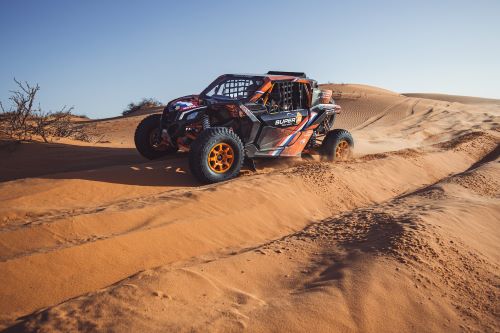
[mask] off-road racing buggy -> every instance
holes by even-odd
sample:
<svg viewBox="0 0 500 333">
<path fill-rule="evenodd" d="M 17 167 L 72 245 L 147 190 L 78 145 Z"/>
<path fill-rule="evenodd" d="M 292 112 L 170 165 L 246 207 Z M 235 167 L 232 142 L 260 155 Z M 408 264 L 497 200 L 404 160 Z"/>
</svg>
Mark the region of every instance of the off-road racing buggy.
<svg viewBox="0 0 500 333">
<path fill-rule="evenodd" d="M 349 156 L 353 147 L 353 138 L 347 130 L 331 128 L 340 109 L 331 98 L 331 91 L 319 89 L 316 81 L 308 78 L 304 73 L 271 71 L 264 75 L 244 74 L 228 74 L 220 76 L 198 95 L 191 95 L 178 98 L 169 102 L 162 114 L 153 114 L 142 120 L 135 131 L 135 144 L 140 154 L 149 159 L 154 159 L 180 151 L 189 151 L 189 166 L 194 176 L 204 183 L 212 183 L 227 180 L 237 176 L 243 164 L 253 165 L 253 159 L 264 157 L 296 157 L 306 154 L 319 154 L 322 159 L 331 160 L 345 159 Z"/>
</svg>

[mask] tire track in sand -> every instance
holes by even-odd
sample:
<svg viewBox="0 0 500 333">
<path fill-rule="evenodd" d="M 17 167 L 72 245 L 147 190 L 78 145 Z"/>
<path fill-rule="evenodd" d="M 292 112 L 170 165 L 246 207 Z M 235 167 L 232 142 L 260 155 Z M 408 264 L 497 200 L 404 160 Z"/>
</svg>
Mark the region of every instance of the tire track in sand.
<svg viewBox="0 0 500 333">
<path fill-rule="evenodd" d="M 386 200 L 434 182 L 450 174 L 465 170 L 495 147 L 497 140 L 489 135 L 479 133 L 465 136 L 448 144 L 415 153 L 389 153 L 380 158 L 367 158 L 339 164 L 308 163 L 283 171 L 243 178 L 211 187 L 183 200 L 182 205 L 172 200 L 139 207 L 122 206 L 115 217 L 105 210 L 93 214 L 91 219 L 79 222 L 77 216 L 71 217 L 63 228 L 61 222 L 35 226 L 38 244 L 31 244 L 20 251 L 7 244 L 14 234 L 2 238 L 2 253 L 8 249 L 13 257 L 24 251 L 26 255 L 0 263 L 2 274 L 0 293 L 2 298 L 12 300 L 8 305 L 3 304 L 0 312 L 11 315 L 20 315 L 108 285 L 141 270 L 211 253 L 223 253 L 231 250 L 254 246 L 301 229 L 310 223 L 339 212 Z M 104 239 L 94 238 L 82 243 L 67 246 L 63 238 L 73 239 L 90 232 L 98 236 L 110 236 Z M 36 252 L 47 247 L 55 248 L 46 252 Z M 32 298 L 33 289 L 37 291 L 38 297 Z"/>
</svg>

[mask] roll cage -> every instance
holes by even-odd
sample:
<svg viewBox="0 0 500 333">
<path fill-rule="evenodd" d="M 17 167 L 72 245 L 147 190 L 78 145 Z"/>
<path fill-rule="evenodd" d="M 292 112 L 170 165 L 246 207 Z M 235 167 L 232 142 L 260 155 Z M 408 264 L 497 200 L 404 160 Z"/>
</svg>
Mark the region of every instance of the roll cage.
<svg viewBox="0 0 500 333">
<path fill-rule="evenodd" d="M 200 99 L 212 99 L 228 101 L 235 101 L 243 103 L 254 103 L 266 106 L 270 112 L 278 110 L 291 110 L 301 108 L 307 108 L 311 107 L 312 89 L 318 85 L 315 80 L 308 79 L 304 73 L 296 72 L 283 72 L 271 71 L 264 75 L 244 74 L 229 74 L 221 75 L 199 94 Z"/>
<path fill-rule="evenodd" d="M 222 99 L 235 100 L 243 102 L 247 102 L 254 96 L 256 91 L 263 85 L 264 81 L 263 76 L 247 75 L 227 74 L 219 77 L 215 80 L 206 88 L 201 92 L 200 97 L 203 98 L 217 98 Z"/>
</svg>

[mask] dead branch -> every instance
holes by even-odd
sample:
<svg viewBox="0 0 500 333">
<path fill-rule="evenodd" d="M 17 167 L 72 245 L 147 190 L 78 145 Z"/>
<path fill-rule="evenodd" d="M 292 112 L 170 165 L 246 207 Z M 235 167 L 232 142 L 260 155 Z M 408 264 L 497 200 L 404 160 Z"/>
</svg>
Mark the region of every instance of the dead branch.
<svg viewBox="0 0 500 333">
<path fill-rule="evenodd" d="M 97 135 L 94 128 L 90 126 L 82 124 L 77 124 L 72 121 L 72 116 L 73 107 L 69 107 L 65 106 L 57 112 L 43 111 L 40 105 L 34 107 L 37 94 L 40 89 L 38 84 L 33 86 L 26 82 L 19 81 L 13 78 L 19 89 L 11 91 L 11 95 L 9 98 L 11 105 L 7 110 L 0 101 L 0 134 L 18 142 L 32 140 L 34 136 L 38 136 L 47 143 L 51 137 L 66 137 L 86 141 L 92 141 L 92 138 Z"/>
</svg>

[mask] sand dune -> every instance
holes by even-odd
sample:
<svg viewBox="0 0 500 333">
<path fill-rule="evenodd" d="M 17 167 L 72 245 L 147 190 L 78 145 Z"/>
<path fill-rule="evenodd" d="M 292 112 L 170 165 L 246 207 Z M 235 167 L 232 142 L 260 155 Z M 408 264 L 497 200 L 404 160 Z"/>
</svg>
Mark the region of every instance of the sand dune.
<svg viewBox="0 0 500 333">
<path fill-rule="evenodd" d="M 455 102 L 464 104 L 483 105 L 496 105 L 496 106 L 500 105 L 500 100 L 496 99 L 482 98 L 478 97 L 466 96 L 462 96 L 442 94 L 422 93 L 404 93 L 403 95 L 410 97 L 414 97 L 421 98 L 438 100 L 451 102 Z"/>
<path fill-rule="evenodd" d="M 237 331 L 245 329 L 258 332 L 279 331 L 498 331 L 499 272 L 498 135 L 500 108 L 494 103 L 468 105 L 456 102 L 405 96 L 375 87 L 342 84 L 330 86 L 343 110 L 335 126 L 352 130 L 356 143 L 356 157 L 351 161 L 333 164 L 310 161 L 287 161 L 261 163 L 256 174 L 244 169 L 240 178 L 226 183 L 200 187 L 188 173 L 186 157 L 182 155 L 160 161 L 146 162 L 133 150 L 132 133 L 142 115 L 94 122 L 106 134 L 99 144 L 87 145 L 66 141 L 49 144 L 35 143 L 1 149 L 0 218 L 0 324 L 8 331 Z"/>
</svg>

